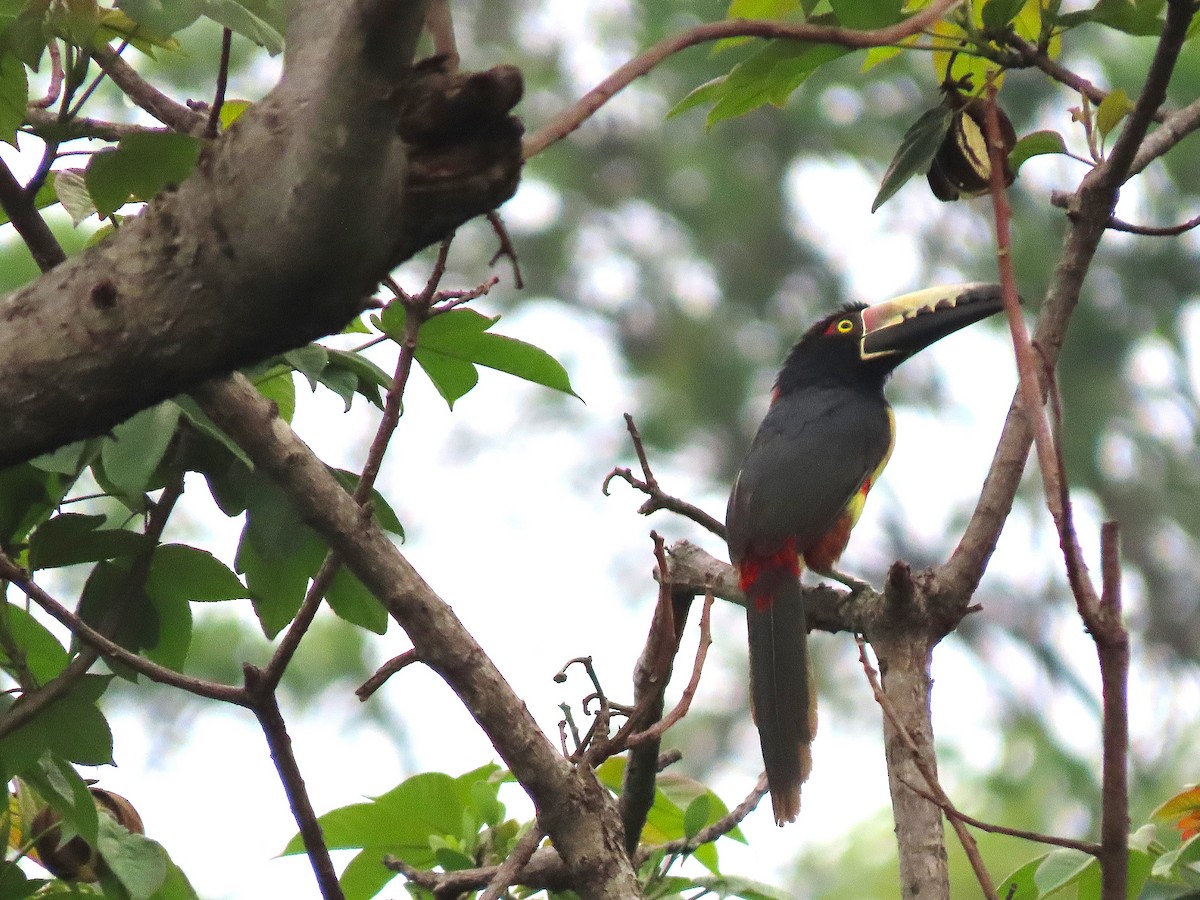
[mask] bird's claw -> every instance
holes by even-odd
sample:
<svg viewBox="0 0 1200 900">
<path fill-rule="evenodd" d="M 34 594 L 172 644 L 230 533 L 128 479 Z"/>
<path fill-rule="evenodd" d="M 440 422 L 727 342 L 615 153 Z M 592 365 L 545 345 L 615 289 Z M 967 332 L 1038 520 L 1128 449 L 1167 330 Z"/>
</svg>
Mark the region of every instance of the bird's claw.
<svg viewBox="0 0 1200 900">
<path fill-rule="evenodd" d="M 831 568 L 827 571 L 816 573 L 822 576 L 838 581 L 849 589 L 852 595 L 856 595 L 865 591 L 871 590 L 871 585 L 867 582 L 850 575 Z"/>
</svg>

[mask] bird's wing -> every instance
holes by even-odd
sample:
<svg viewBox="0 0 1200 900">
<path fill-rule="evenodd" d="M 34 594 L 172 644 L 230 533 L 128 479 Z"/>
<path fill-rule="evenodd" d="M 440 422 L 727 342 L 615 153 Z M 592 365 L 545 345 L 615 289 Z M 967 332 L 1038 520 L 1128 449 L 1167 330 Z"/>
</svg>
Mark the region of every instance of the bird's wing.
<svg viewBox="0 0 1200 900">
<path fill-rule="evenodd" d="M 735 562 L 750 553 L 763 557 L 779 551 L 790 538 L 801 553 L 827 533 L 853 497 L 886 457 L 891 443 L 891 425 L 885 403 L 856 402 L 840 391 L 810 389 L 779 398 L 770 408 L 743 463 L 727 508 L 728 543 Z"/>
</svg>

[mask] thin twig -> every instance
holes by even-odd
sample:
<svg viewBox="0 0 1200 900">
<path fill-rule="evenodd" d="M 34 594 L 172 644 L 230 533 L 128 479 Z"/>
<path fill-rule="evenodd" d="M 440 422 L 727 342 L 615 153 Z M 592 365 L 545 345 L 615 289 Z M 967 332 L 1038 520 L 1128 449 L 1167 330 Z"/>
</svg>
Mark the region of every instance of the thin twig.
<svg viewBox="0 0 1200 900">
<path fill-rule="evenodd" d="M 711 588 L 706 593 L 700 621 L 700 638 L 695 657 L 691 676 L 675 708 L 658 722 L 642 731 L 630 734 L 625 742 L 626 746 L 633 747 L 648 740 L 660 738 L 671 727 L 683 718 L 688 711 L 697 689 L 708 649 L 711 644 L 710 613 L 714 598 Z"/>
<path fill-rule="evenodd" d="M 46 45 L 51 64 L 50 81 L 46 95 L 39 99 L 30 102 L 30 106 L 46 110 L 58 100 L 62 87 L 64 76 L 60 50 L 57 38 L 51 38 Z"/>
<path fill-rule="evenodd" d="M 252 701 L 250 707 L 259 722 L 303 841 L 305 849 L 324 900 L 344 900 L 344 895 L 318 820 L 305 786 L 275 693 L 275 685 L 263 680 L 261 670 L 247 664 L 244 668 L 246 691 Z"/>
<path fill-rule="evenodd" d="M 227 26 L 223 31 L 218 71 L 214 99 L 210 109 L 206 127 L 206 134 L 211 139 L 217 137 L 220 129 L 220 115 L 224 103 L 228 82 L 233 32 Z"/>
<path fill-rule="evenodd" d="M 7 579 L 22 590 L 30 599 L 82 641 L 93 647 L 103 656 L 123 664 L 154 681 L 176 687 L 199 696 L 243 706 L 247 705 L 247 697 L 241 689 L 185 675 L 163 666 L 128 650 L 90 626 L 37 585 L 29 574 L 0 550 L 0 578 Z"/>
<path fill-rule="evenodd" d="M 368 518 L 372 515 L 367 507 L 391 440 L 398 426 L 403 408 L 403 398 L 414 360 L 419 329 L 428 316 L 429 305 L 445 270 L 452 235 L 441 246 L 430 277 L 422 293 L 408 302 L 405 330 L 392 380 L 386 395 L 382 414 L 367 454 L 361 474 L 352 496 Z M 278 684 L 318 611 L 322 601 L 342 565 L 336 553 L 330 549 L 312 581 L 300 608 L 282 638 L 263 674 L 263 678 L 272 685 Z"/>
<path fill-rule="evenodd" d="M 1182 223 L 1169 226 L 1148 226 L 1129 223 L 1114 216 L 1109 219 L 1108 229 L 1145 236 L 1179 236 L 1200 226 L 1200 216 L 1196 216 Z"/>
<path fill-rule="evenodd" d="M 40 270 L 46 272 L 66 259 L 66 255 L 58 241 L 34 205 L 33 200 L 14 176 L 6 163 L 0 159 L 0 205 L 31 253 Z"/>
<path fill-rule="evenodd" d="M 383 665 L 355 691 L 360 701 L 366 701 L 371 696 L 391 677 L 409 665 L 420 660 L 415 651 L 410 649 L 396 656 Z"/>
<path fill-rule="evenodd" d="M 984 821 L 964 813 L 952 806 L 944 806 L 935 795 L 905 779 L 904 784 L 910 789 L 932 803 L 939 806 L 948 817 L 961 820 L 965 824 L 986 832 L 1010 836 L 1048 845 L 1078 850 L 1093 856 L 1099 856 L 1101 852 L 1101 845 L 1094 842 L 1073 839 L 1008 827 Z"/>
<path fill-rule="evenodd" d="M 499 242 L 499 248 L 489 261 L 489 267 L 494 266 L 501 257 L 506 257 L 510 260 L 513 271 L 515 285 L 517 289 L 524 289 L 524 284 L 517 252 L 503 219 L 497 211 L 493 210 L 485 215 Z"/>
<path fill-rule="evenodd" d="M 662 844 L 645 846 L 639 849 L 636 860 L 639 865 L 652 855 L 660 852 L 668 854 L 690 854 L 702 845 L 713 842 L 738 826 L 755 808 L 769 790 L 764 772 L 746 798 L 727 814 L 710 825 L 703 828 L 690 838 L 680 839 Z"/>
<path fill-rule="evenodd" d="M 93 49 L 94 56 L 114 83 L 139 107 L 176 132 L 187 134 L 202 134 L 207 123 L 204 116 L 173 100 L 148 82 L 114 50 L 106 46 Z"/>
<path fill-rule="evenodd" d="M 1085 78 L 1070 70 L 1031 43 L 1012 32 L 1004 36 L 1004 43 L 1028 64 L 1040 70 L 1051 78 L 1079 93 L 1095 106 L 1099 106 L 1109 94 Z M 1159 109 L 1154 112 L 1153 118 L 1160 123 L 1169 117 L 1165 110 Z"/>
<path fill-rule="evenodd" d="M 574 131 L 611 99 L 614 95 L 676 53 L 696 45 L 727 38 L 740 37 L 775 38 L 835 45 L 856 49 L 897 44 L 932 25 L 962 0 L 938 0 L 907 19 L 888 27 L 874 30 L 857 30 L 804 23 L 791 23 L 772 20 L 735 19 L 700 24 L 661 41 L 629 60 L 568 108 L 563 110 L 536 132 L 525 139 L 523 146 L 523 159 L 530 159 Z"/>
<path fill-rule="evenodd" d="M 725 536 L 724 524 L 693 504 L 662 491 L 651 469 L 640 433 L 631 415 L 625 412 L 624 417 L 644 478 L 639 480 L 628 467 L 615 467 L 605 478 L 601 485 L 602 493 L 608 497 L 610 483 L 618 477 L 646 495 L 647 499 L 638 510 L 639 514 L 648 515 L 659 510 L 668 510 L 694 522 L 724 540 Z"/>
<path fill-rule="evenodd" d="M 543 839 L 544 833 L 535 820 L 521 837 L 511 852 L 501 865 L 478 900 L 498 900 L 517 879 L 521 870 L 525 867 Z"/>
</svg>

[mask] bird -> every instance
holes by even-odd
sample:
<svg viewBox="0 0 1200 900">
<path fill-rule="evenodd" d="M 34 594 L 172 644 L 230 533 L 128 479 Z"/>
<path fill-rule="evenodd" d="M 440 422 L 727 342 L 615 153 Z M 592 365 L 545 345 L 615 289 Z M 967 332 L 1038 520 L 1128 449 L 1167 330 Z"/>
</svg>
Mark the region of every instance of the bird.
<svg viewBox="0 0 1200 900">
<path fill-rule="evenodd" d="M 811 770 L 811 745 L 816 729 L 816 709 L 800 575 L 805 570 L 840 581 L 856 593 L 868 585 L 835 568 L 872 487 L 877 483 L 894 446 L 895 418 L 882 389 L 897 365 L 943 337 L 1003 309 L 1000 285 L 972 283 L 928 288 L 872 305 L 850 304 L 814 324 L 790 350 L 775 382 L 770 405 L 735 477 L 726 512 L 727 545 L 745 598 L 749 647 L 752 713 L 758 730 L 775 821 L 781 826 L 798 818 L 801 787 Z"/>
</svg>

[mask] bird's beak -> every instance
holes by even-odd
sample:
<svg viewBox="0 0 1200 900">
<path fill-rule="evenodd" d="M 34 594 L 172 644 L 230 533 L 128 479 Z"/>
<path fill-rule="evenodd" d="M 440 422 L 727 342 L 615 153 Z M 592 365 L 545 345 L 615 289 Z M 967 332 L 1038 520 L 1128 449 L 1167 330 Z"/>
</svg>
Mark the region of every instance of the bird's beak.
<svg viewBox="0 0 1200 900">
<path fill-rule="evenodd" d="M 861 314 L 863 326 L 860 351 L 864 360 L 892 356 L 899 362 L 951 333 L 1000 311 L 1003 307 L 1001 288 L 998 284 L 971 283 L 930 288 L 904 295 L 863 309 Z"/>
</svg>

